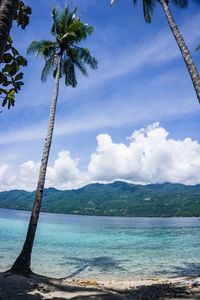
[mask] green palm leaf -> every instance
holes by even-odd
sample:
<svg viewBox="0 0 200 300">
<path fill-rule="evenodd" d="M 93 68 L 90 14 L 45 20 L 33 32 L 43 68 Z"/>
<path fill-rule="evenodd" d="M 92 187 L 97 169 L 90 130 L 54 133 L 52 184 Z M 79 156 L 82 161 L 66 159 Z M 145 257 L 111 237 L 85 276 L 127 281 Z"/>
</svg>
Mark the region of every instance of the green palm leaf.
<svg viewBox="0 0 200 300">
<path fill-rule="evenodd" d="M 68 86 L 76 87 L 77 83 L 77 81 L 75 71 L 74 63 L 68 58 L 69 59 L 66 59 L 63 63 L 63 68 L 62 72 L 65 76 L 65 84 Z"/>
<path fill-rule="evenodd" d="M 45 40 L 32 42 L 28 48 L 27 53 L 31 54 L 35 54 L 37 56 L 42 56 L 45 60 L 45 65 L 42 71 L 41 78 L 42 82 L 46 81 L 49 74 L 53 73 L 54 78 L 56 73 L 57 67 L 58 57 L 61 57 L 61 77 L 65 77 L 65 85 L 74 87 L 77 85 L 76 72 L 77 68 L 85 77 L 87 73 L 86 65 L 93 69 L 97 69 L 97 60 L 91 56 L 90 51 L 86 48 L 77 46 L 78 44 L 84 41 L 87 37 L 93 33 L 94 29 L 93 27 L 83 23 L 80 20 L 76 15 L 77 8 L 76 8 L 70 12 L 69 5 L 60 13 L 55 7 L 52 11 L 53 24 L 51 29 L 51 33 L 54 37 L 54 41 L 49 41 Z"/>
<path fill-rule="evenodd" d="M 88 76 L 87 70 L 83 62 L 79 60 L 77 60 L 74 62 L 75 66 L 79 69 L 79 71 L 83 74 L 81 75 Z"/>
<path fill-rule="evenodd" d="M 41 74 L 41 80 L 42 82 L 46 82 L 48 76 L 52 71 L 53 73 L 54 65 L 54 58 L 53 56 L 51 57 L 47 60 L 46 61 L 46 62 Z"/>
<path fill-rule="evenodd" d="M 60 33 L 60 28 L 59 17 L 58 10 L 55 8 L 53 8 L 52 11 L 53 23 L 52 27 L 51 32 L 52 35 L 56 35 Z"/>
<path fill-rule="evenodd" d="M 153 8 L 154 9 L 156 2 L 159 2 L 159 0 L 142 0 L 143 6 L 143 12 L 145 20 L 148 24 L 149 23 L 152 21 Z M 188 5 L 188 0 L 171 0 L 171 1 L 176 7 L 181 8 L 186 8 Z M 133 4 L 136 5 L 138 1 L 139 0 L 133 0 Z M 115 3 L 114 2 L 117 0 L 111 0 L 111 5 Z M 169 0 L 168 1 L 169 3 Z"/>
<path fill-rule="evenodd" d="M 52 9 L 53 25 L 51 30 L 54 40 L 50 41 L 43 40 L 38 42 L 36 41 L 32 42 L 26 52 L 42 56 L 45 61 L 45 65 L 42 71 L 41 78 L 42 82 L 46 81 L 48 75 L 52 72 L 55 78 L 54 85 L 54 90 L 51 105 L 48 128 L 43 151 L 36 193 L 25 242 L 21 253 L 16 260 L 11 269 L 14 273 L 21 274 L 31 274 L 31 255 L 41 206 L 44 188 L 46 173 L 53 134 L 58 96 L 59 94 L 59 82 L 62 77 L 66 78 L 64 83 L 68 86 L 76 87 L 77 83 L 75 68 L 77 68 L 81 71 L 83 75 L 87 75 L 86 64 L 94 68 L 97 66 L 97 62 L 91 56 L 88 50 L 76 48 L 78 43 L 82 42 L 92 31 L 90 26 L 82 23 L 75 15 L 76 10 L 74 10 L 70 13 L 68 6 L 61 14 L 57 9 Z"/>
<path fill-rule="evenodd" d="M 86 48 L 82 48 L 77 46 L 72 48 L 70 48 L 68 54 L 73 62 L 76 63 L 78 61 L 82 63 L 82 64 L 86 64 L 90 66 L 93 69 L 97 69 L 97 64 L 98 66 L 97 60 L 93 57 L 91 56 L 90 51 Z"/>
<path fill-rule="evenodd" d="M 53 42 L 45 40 L 40 40 L 42 41 L 33 41 L 29 46 L 27 50 L 27 54 L 35 54 L 37 56 L 41 55 L 42 56 L 45 58 L 49 58 L 55 50 L 55 44 Z"/>
</svg>

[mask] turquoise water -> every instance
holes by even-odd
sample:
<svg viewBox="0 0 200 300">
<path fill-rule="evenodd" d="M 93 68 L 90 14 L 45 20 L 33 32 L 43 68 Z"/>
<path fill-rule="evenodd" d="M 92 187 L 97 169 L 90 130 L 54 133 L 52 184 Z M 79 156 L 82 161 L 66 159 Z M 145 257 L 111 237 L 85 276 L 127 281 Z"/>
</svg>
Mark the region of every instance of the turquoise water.
<svg viewBox="0 0 200 300">
<path fill-rule="evenodd" d="M 50 214 L 41 214 L 40 220 L 33 252 L 32 266 L 34 271 L 46 275 L 57 277 L 68 277 L 107 278 L 128 278 L 132 277 L 143 278 L 159 276 L 164 277 L 172 276 L 195 275 L 200 275 L 200 218 L 135 218 L 78 216 Z M 0 209 L 0 269 L 5 270 L 9 268 L 21 249 L 27 228 L 29 216 L 28 212 Z"/>
</svg>

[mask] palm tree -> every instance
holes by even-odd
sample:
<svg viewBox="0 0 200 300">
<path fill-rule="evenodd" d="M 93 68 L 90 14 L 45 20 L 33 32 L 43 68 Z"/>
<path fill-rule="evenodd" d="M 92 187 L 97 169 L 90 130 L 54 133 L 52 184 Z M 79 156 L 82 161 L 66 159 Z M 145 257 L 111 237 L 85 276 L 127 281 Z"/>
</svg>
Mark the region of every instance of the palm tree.
<svg viewBox="0 0 200 300">
<path fill-rule="evenodd" d="M 200 77 L 189 50 L 178 28 L 174 19 L 170 8 L 170 4 L 171 2 L 179 8 L 186 8 L 188 5 L 188 0 L 142 0 L 143 4 L 144 17 L 146 22 L 149 23 L 152 21 L 152 15 L 153 9 L 156 3 L 160 3 L 164 11 L 167 21 L 176 41 L 180 50 L 191 78 L 199 103 L 200 101 Z M 139 1 L 137 0 L 133 0 L 134 4 L 135 4 Z M 111 0 L 111 4 L 112 4 L 116 1 L 115 0 Z"/>
<path fill-rule="evenodd" d="M 1 62 L 3 53 L 5 51 L 8 38 L 12 24 L 13 20 L 14 19 L 17 7 L 19 1 L 17 0 L 0 0 L 0 64 Z"/>
<path fill-rule="evenodd" d="M 76 17 L 76 9 L 70 12 L 68 5 L 61 14 L 57 9 L 52 9 L 53 25 L 51 31 L 54 41 L 49 41 L 45 40 L 32 42 L 26 52 L 42 56 L 45 60 L 45 65 L 42 71 L 41 78 L 43 82 L 46 80 L 49 73 L 53 73 L 54 79 L 55 77 L 54 86 L 53 97 L 51 105 L 48 128 L 44 146 L 35 198 L 26 238 L 22 251 L 16 260 L 11 269 L 12 272 L 24 274 L 31 273 L 31 255 L 41 206 L 45 181 L 46 172 L 52 139 L 54 124 L 59 88 L 59 84 L 60 78 L 64 77 L 66 86 L 76 87 L 77 83 L 75 69 L 79 69 L 83 75 L 87 75 L 86 64 L 93 69 L 97 68 L 97 60 L 92 56 L 87 48 L 78 47 L 78 44 L 86 39 L 93 31 L 93 27 L 82 23 L 79 18 Z"/>
</svg>

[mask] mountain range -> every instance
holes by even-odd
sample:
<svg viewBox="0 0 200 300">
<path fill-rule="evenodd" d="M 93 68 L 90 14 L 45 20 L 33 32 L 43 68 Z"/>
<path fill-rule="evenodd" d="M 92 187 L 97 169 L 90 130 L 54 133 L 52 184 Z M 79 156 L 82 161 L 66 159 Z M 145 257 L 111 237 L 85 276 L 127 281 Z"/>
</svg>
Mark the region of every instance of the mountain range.
<svg viewBox="0 0 200 300">
<path fill-rule="evenodd" d="M 88 185 L 79 189 L 69 190 L 58 190 L 54 188 L 45 189 L 41 211 L 45 212 L 71 214 L 85 215 L 118 216 L 141 217 L 165 217 L 182 216 L 189 217 L 193 216 L 200 217 L 200 185 L 195 185 L 191 186 L 180 184 L 165 183 L 160 184 L 137 185 L 119 181 L 108 184 L 103 184 L 97 183 Z M 19 210 L 30 210 L 34 199 L 34 192 L 29 192 L 22 190 L 12 190 L 10 191 L 0 192 L 0 208 L 14 209 Z"/>
</svg>

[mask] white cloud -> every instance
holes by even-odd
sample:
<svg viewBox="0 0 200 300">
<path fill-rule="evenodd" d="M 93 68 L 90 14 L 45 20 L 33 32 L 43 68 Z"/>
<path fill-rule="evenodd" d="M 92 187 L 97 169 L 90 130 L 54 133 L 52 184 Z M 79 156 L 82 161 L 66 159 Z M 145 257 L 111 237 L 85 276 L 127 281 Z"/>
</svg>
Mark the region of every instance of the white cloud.
<svg viewBox="0 0 200 300">
<path fill-rule="evenodd" d="M 30 160 L 20 165 L 17 169 L 13 169 L 11 166 L 7 165 L 1 165 L 0 168 L 0 191 L 15 189 L 34 190 L 36 186 L 36 180 L 39 169 L 39 163 L 34 163 L 34 162 Z"/>
<path fill-rule="evenodd" d="M 6 183 L 7 179 L 8 166 L 5 164 L 4 164 L 0 166 L 0 182 L 4 184 Z"/>
<path fill-rule="evenodd" d="M 105 182 L 110 182 L 116 180 L 123 180 L 135 183 L 140 183 L 144 184 L 151 183 L 176 182 L 176 183 L 193 184 L 200 183 L 200 143 L 189 138 L 181 140 L 176 140 L 168 138 L 169 134 L 158 122 L 147 127 L 134 131 L 125 143 L 115 143 L 109 134 L 101 134 L 97 136 L 97 147 L 95 152 L 91 154 L 87 170 L 81 170 L 79 166 L 79 160 L 72 158 L 69 151 L 62 151 L 58 153 L 58 157 L 53 164 L 47 168 L 46 187 L 54 186 L 59 189 L 68 189 L 77 188 L 94 181 Z M 39 164 L 29 160 L 19 166 L 18 170 L 14 170 L 6 164 L 0 166 L 0 190 L 5 190 L 17 188 L 19 189 L 34 190 L 36 186 L 37 178 L 39 170 Z"/>
<path fill-rule="evenodd" d="M 78 159 L 72 159 L 69 151 L 63 151 L 59 152 L 58 157 L 55 161 L 52 167 L 48 167 L 47 174 L 47 186 L 55 186 L 60 188 L 61 189 L 69 189 L 74 188 L 81 185 L 84 185 L 85 181 L 85 177 L 80 171 L 78 167 Z"/>
<path fill-rule="evenodd" d="M 20 165 L 19 170 L 19 176 L 16 177 L 13 183 L 16 187 L 17 188 L 28 190 L 32 190 L 36 188 L 37 176 L 39 172 L 40 163 L 35 163 L 34 161 L 30 160 Z"/>
<path fill-rule="evenodd" d="M 45 187 L 55 187 L 59 189 L 70 189 L 85 185 L 87 182 L 87 175 L 80 171 L 78 167 L 78 159 L 72 159 L 69 151 L 62 151 L 58 153 L 58 157 L 55 161 L 53 165 L 47 168 L 46 182 Z M 0 190 L 21 189 L 27 190 L 31 191 L 36 189 L 38 175 L 39 173 L 40 163 L 30 160 L 18 166 L 20 167 L 14 170 L 11 166 L 5 165 L 0 166 Z"/>
<path fill-rule="evenodd" d="M 13 188 L 12 184 L 15 179 L 15 175 L 14 177 L 12 173 L 11 175 L 9 172 L 9 166 L 6 164 L 2 164 L 4 165 L 0 165 L 0 190 L 4 190 L 11 189 Z"/>
<path fill-rule="evenodd" d="M 170 181 L 168 182 L 178 182 L 188 184 L 200 183 L 200 144 L 188 138 L 181 140 L 168 139 L 168 133 L 164 128 L 160 127 L 159 123 L 155 123 L 152 125 L 134 132 L 129 139 L 129 144 L 114 143 L 109 135 L 105 134 L 102 134 L 97 137 L 98 146 L 96 152 L 92 154 L 88 168 L 89 176 L 94 180 L 112 181 L 118 179 L 127 180 L 136 183 L 153 183 Z"/>
</svg>

